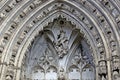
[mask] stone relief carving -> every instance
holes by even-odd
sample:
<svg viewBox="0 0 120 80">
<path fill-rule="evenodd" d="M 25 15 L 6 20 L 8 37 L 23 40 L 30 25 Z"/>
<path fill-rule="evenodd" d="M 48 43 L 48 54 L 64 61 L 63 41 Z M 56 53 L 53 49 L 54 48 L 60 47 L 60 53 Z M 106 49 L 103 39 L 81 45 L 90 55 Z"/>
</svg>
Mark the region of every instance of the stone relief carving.
<svg viewBox="0 0 120 80">
<path fill-rule="evenodd" d="M 107 68 L 106 61 L 104 60 L 100 61 L 99 62 L 99 70 L 100 80 L 108 80 L 107 77 Z"/>
<path fill-rule="evenodd" d="M 88 79 L 95 80 L 94 71 L 88 71 L 92 66 L 91 63 L 92 64 L 90 59 L 91 57 L 89 56 L 91 51 L 90 50 L 85 48 L 89 48 L 87 44 L 88 43 L 82 43 L 82 37 L 80 34 L 80 32 L 76 32 L 79 30 L 73 30 L 76 28 L 73 28 L 69 22 L 63 20 L 64 25 L 62 25 L 63 26 L 61 30 L 61 24 L 56 24 L 54 23 L 58 23 L 61 21 L 61 17 L 57 18 L 59 19 L 54 20 L 54 21 L 51 26 L 44 28 L 44 31 L 40 32 L 41 34 L 36 38 L 31 47 L 28 54 L 32 54 L 27 56 L 30 57 L 26 59 L 29 60 L 26 62 L 27 64 L 29 67 L 26 67 L 26 70 L 29 70 L 24 73 L 28 73 L 24 75 L 27 76 L 27 79 L 43 79 L 52 80 L 50 79 L 59 80 L 76 79 L 82 79 L 81 75 L 88 75 L 92 74 L 92 79 L 90 76 L 87 78 L 85 78 L 86 76 L 83 77 L 83 79 Z M 88 64 L 90 64 L 89 68 L 88 67 L 86 68 L 84 67 Z M 28 74 L 34 76 L 32 77 L 28 76 Z M 28 71 L 32 68 L 33 71 Z M 83 73 L 83 68 L 85 69 Z M 53 34 L 53 33 L 57 33 L 58 34 Z M 89 72 L 87 74 L 86 70 L 87 71 Z M 37 76 L 40 75 L 41 75 L 41 77 Z M 67 24 L 66 27 L 65 24 L 66 24 Z M 83 48 L 80 47 L 83 46 Z M 27 63 L 28 61 L 30 62 L 28 63 Z M 53 27 L 55 28 L 52 28 Z M 69 48 L 71 49 L 68 49 Z M 69 56 L 71 57 L 68 57 Z"/>
<path fill-rule="evenodd" d="M 49 53 L 46 48 L 44 56 L 42 56 L 39 60 L 38 64 L 39 64 L 43 67 L 44 67 L 45 70 L 48 69 L 49 66 L 53 64 L 52 63 L 54 59 L 52 56 L 49 56 Z"/>
<path fill-rule="evenodd" d="M 6 80 L 13 80 L 14 78 L 14 71 L 13 66 L 10 65 L 6 75 Z"/>
<path fill-rule="evenodd" d="M 68 52 L 68 38 L 66 36 L 64 31 L 62 30 L 60 30 L 59 34 L 57 36 L 57 41 L 55 43 L 55 48 L 60 58 L 63 58 L 65 54 L 66 55 Z"/>
<path fill-rule="evenodd" d="M 113 76 L 113 80 L 119 80 L 120 78 L 120 66 L 119 61 L 120 63 L 119 57 L 117 55 L 113 55 L 115 56 L 112 56 L 112 64 L 113 62 L 112 66 L 113 74 L 112 72 Z"/>
<path fill-rule="evenodd" d="M 107 10 L 108 9 L 108 11 L 111 13 L 112 12 L 113 15 L 113 18 L 115 18 L 116 22 L 119 23 L 120 22 L 120 20 L 119 20 L 119 11 L 117 11 L 115 10 L 115 6 L 113 6 L 114 4 L 112 4 L 112 1 L 109 2 L 109 1 L 107 1 L 105 2 L 105 0 L 101 0 L 99 2 L 104 3 L 102 5 L 105 5 Z M 0 53 L 1 53 L 1 56 L 2 56 L 2 52 L 3 52 L 3 50 L 6 43 L 3 43 L 4 44 L 4 46 L 2 46 L 2 49 Z M 11 8 L 14 8 L 11 6 L 8 5 L 6 9 L 8 10 L 8 12 L 10 11 L 8 10 L 9 8 L 10 7 L 10 10 L 11 10 Z M 98 13 L 99 11 L 98 9 L 95 9 L 94 12 L 97 12 L 97 14 L 96 15 L 101 15 Z M 87 7 L 85 7 L 89 9 L 89 7 L 91 7 L 91 5 L 90 5 L 91 3 L 88 1 L 89 2 L 89 5 L 87 5 Z M 101 20 L 101 22 L 104 22 L 104 21 L 103 19 L 102 16 L 100 16 L 100 20 Z M 13 2 L 17 2 L 18 3 L 20 0 L 17 0 Z M 18 49 L 15 50 L 14 48 L 13 51 L 16 51 L 17 53 Z M 35 5 L 38 5 L 38 3 L 35 2 Z M 109 25 L 107 25 L 107 28 L 109 28 Z M 86 2 L 84 2 L 84 4 L 88 4 L 86 3 L 87 1 Z M 13 58 L 11 57 L 12 59 L 10 60 L 11 63 L 11 60 L 13 60 Z M 112 50 L 117 50 L 113 48 Z M 112 46 L 112 43 L 110 43 L 111 44 L 110 46 Z M 6 17 L 6 13 L 5 13 L 5 17 Z M 103 53 L 101 55 L 104 56 Z M 5 41 L 8 42 L 9 40 Z M 100 51 L 103 52 L 104 50 Z M 102 60 L 104 57 L 101 58 Z M 16 3 L 14 3 L 15 5 Z M 114 36 L 113 34 L 112 36 Z M 115 38 L 112 38 L 115 39 Z M 116 40 L 113 40 L 116 41 Z M 103 44 L 103 43 L 100 43 Z M 19 48 L 19 47 L 16 47 Z M 4 42 L 4 40 L 3 41 Z M 41 1 L 40 1 L 41 2 Z M 78 12 L 79 13 L 79 12 Z M 4 16 L 3 16 L 4 17 Z M 105 22 L 106 23 L 106 22 Z M 119 26 L 119 25 L 118 25 Z M 15 29 L 14 29 L 15 30 Z M 107 31 L 106 31 L 107 32 Z M 113 31 L 112 32 L 113 32 Z M 111 35 L 111 34 L 110 34 Z M 108 40 L 109 40 L 109 39 Z M 1 42 L 2 43 L 2 42 Z M 22 43 L 22 42 L 21 42 Z M 113 45 L 114 46 L 114 45 Z"/>
</svg>

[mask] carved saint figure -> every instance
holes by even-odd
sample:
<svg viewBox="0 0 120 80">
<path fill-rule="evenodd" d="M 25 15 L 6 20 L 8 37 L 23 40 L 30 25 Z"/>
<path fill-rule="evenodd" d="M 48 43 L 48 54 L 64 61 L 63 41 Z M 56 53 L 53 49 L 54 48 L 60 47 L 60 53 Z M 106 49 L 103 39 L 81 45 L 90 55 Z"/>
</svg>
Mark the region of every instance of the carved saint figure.
<svg viewBox="0 0 120 80">
<path fill-rule="evenodd" d="M 112 59 L 113 61 L 113 66 L 112 64 L 113 70 L 113 80 L 120 80 L 120 72 L 119 68 L 120 64 L 119 65 L 120 60 L 119 62 L 119 57 L 116 55 L 115 54 L 112 58 L 114 59 Z"/>
<path fill-rule="evenodd" d="M 62 57 L 67 54 L 68 50 L 68 39 L 65 35 L 65 32 L 62 30 L 60 30 L 60 32 L 57 36 L 57 41 L 55 43 L 55 47 L 58 54 L 60 58 L 64 58 Z"/>
<path fill-rule="evenodd" d="M 107 73 L 106 62 L 107 61 L 103 60 L 99 62 L 99 75 L 101 76 L 101 80 L 106 80 L 107 78 Z"/>
</svg>

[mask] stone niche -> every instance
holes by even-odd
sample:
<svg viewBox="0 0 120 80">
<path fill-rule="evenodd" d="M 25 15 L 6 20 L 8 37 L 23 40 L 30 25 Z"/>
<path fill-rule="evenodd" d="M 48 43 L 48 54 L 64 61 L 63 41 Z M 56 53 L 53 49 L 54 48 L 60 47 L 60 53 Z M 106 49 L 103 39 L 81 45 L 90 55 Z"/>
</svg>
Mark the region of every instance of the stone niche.
<svg viewBox="0 0 120 80">
<path fill-rule="evenodd" d="M 74 24 L 73 26 L 70 21 L 66 21 L 66 19 L 60 17 L 49 23 L 48 26 L 44 27 L 44 28 L 34 40 L 27 53 L 26 52 L 26 56 L 24 64 L 25 64 L 24 67 L 23 71 L 21 73 L 22 75 L 21 80 L 95 80 L 95 67 L 93 61 L 92 53 L 90 49 L 89 50 L 90 46 L 86 43 L 88 42 L 83 38 L 83 34 L 80 33 L 80 29 L 77 29 Z"/>
</svg>

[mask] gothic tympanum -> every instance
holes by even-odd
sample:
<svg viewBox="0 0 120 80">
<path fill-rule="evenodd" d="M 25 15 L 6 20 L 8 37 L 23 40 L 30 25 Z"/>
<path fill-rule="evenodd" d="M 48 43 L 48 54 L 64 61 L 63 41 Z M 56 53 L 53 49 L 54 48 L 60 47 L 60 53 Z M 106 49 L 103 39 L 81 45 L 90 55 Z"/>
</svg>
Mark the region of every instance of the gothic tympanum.
<svg viewBox="0 0 120 80">
<path fill-rule="evenodd" d="M 86 42 L 83 37 L 83 34 L 80 33 L 79 29 L 76 29 L 74 25 L 73 25 L 68 21 L 65 20 L 65 19 L 58 17 L 60 18 L 55 19 L 54 22 L 49 23 L 49 25 L 44 28 L 39 34 L 33 42 L 27 53 L 26 57 L 24 77 L 25 80 L 64 80 L 95 80 L 95 67 L 93 61 L 93 60 L 89 46 Z"/>
</svg>

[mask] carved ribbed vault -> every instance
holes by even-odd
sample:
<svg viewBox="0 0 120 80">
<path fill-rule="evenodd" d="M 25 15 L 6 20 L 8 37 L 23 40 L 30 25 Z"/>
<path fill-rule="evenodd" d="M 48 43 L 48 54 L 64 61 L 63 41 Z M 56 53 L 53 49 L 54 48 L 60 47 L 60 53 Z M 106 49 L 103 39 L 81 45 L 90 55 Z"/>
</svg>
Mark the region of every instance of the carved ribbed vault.
<svg viewBox="0 0 120 80">
<path fill-rule="evenodd" d="M 50 23 L 54 22 L 54 20 L 60 17 L 74 26 L 75 30 L 76 29 L 80 31 L 76 31 L 83 35 L 82 36 L 82 37 L 86 43 L 88 45 L 91 52 L 91 56 L 93 57 L 93 61 L 96 74 L 96 80 L 119 80 L 120 78 L 120 49 L 119 51 L 120 45 L 120 1 L 118 0 L 0 0 L 0 53 L 0 80 L 20 80 L 21 74 L 23 70 L 22 66 L 25 64 L 25 59 L 27 55 L 27 52 L 29 52 L 31 46 L 33 46 L 34 41 L 39 34 L 43 31 L 46 26 L 50 25 Z"/>
</svg>

